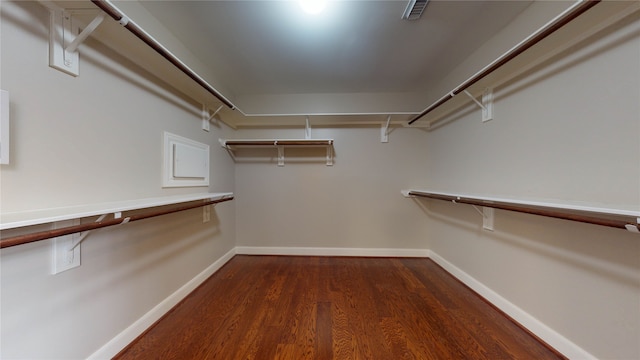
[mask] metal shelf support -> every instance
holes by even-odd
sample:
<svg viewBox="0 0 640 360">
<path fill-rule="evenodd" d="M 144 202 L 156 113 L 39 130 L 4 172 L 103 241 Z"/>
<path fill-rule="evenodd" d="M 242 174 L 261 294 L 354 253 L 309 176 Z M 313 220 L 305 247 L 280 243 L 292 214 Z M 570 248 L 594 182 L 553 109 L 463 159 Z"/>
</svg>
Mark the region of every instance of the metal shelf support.
<svg viewBox="0 0 640 360">
<path fill-rule="evenodd" d="M 79 76 L 79 57 L 78 48 L 102 22 L 106 18 L 103 12 L 98 13 L 92 21 L 80 32 L 80 23 L 77 19 L 73 17 L 73 12 L 62 8 L 48 1 L 43 1 L 43 4 L 49 8 L 50 14 L 50 23 L 49 60 L 50 66 L 73 76 Z"/>
<path fill-rule="evenodd" d="M 387 119 L 386 124 L 382 124 L 381 131 L 381 142 L 384 143 L 388 143 L 389 127 L 391 119 L 391 115 L 389 115 Z"/>
<path fill-rule="evenodd" d="M 487 88 L 483 91 L 482 98 L 482 102 L 478 101 L 469 91 L 466 90 L 462 91 L 482 109 L 482 122 L 486 122 L 493 119 L 493 100 L 494 98 L 493 93 L 493 89 Z"/>
</svg>

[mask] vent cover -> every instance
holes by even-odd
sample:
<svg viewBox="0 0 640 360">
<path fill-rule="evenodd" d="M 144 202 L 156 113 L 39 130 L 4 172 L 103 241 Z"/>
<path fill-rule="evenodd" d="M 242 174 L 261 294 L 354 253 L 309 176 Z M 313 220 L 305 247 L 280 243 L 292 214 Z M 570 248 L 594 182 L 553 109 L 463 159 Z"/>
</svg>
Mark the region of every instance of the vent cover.
<svg viewBox="0 0 640 360">
<path fill-rule="evenodd" d="M 406 8 L 402 16 L 402 19 L 411 20 L 418 20 L 421 16 L 429 1 L 430 0 L 409 0 Z"/>
</svg>

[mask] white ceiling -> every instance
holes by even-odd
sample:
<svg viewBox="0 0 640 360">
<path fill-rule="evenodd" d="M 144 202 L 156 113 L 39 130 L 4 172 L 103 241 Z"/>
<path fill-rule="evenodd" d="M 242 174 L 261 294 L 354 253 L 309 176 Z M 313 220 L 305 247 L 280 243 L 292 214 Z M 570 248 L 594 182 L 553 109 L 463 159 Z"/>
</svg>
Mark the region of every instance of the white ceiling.
<svg viewBox="0 0 640 360">
<path fill-rule="evenodd" d="M 240 0 L 236 1 L 141 1 L 142 5 L 183 43 L 203 63 L 209 66 L 228 93 L 222 93 L 247 114 L 303 114 L 394 113 L 418 112 L 430 105 L 415 99 L 404 103 L 392 99 L 407 99 L 406 94 L 424 94 L 438 81 L 526 8 L 532 1 L 430 1 L 421 19 L 414 21 L 400 19 L 408 1 L 330 1 L 322 13 L 315 15 L 304 14 L 297 1 Z M 345 103 L 356 102 L 361 104 L 356 111 L 326 103 L 331 97 Z M 322 99 L 326 104 L 319 104 L 310 99 Z"/>
</svg>

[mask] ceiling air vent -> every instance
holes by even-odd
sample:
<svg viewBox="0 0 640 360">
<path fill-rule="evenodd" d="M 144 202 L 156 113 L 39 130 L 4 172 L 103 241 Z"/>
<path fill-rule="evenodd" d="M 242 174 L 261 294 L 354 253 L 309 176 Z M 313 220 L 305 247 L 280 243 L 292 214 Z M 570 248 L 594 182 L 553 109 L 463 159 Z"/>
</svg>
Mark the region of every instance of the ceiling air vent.
<svg viewBox="0 0 640 360">
<path fill-rule="evenodd" d="M 406 8 L 402 16 L 402 19 L 413 20 L 418 20 L 421 16 L 429 1 L 430 0 L 409 0 Z"/>
</svg>

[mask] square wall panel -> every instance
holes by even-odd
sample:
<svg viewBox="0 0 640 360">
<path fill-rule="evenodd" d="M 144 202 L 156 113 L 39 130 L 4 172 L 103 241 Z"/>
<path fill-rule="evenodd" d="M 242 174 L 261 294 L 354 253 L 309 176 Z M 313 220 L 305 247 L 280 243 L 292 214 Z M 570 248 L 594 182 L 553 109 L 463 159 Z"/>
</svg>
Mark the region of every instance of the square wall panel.
<svg viewBox="0 0 640 360">
<path fill-rule="evenodd" d="M 168 132 L 164 132 L 164 138 L 163 187 L 209 186 L 209 145 L 176 135 Z"/>
</svg>

